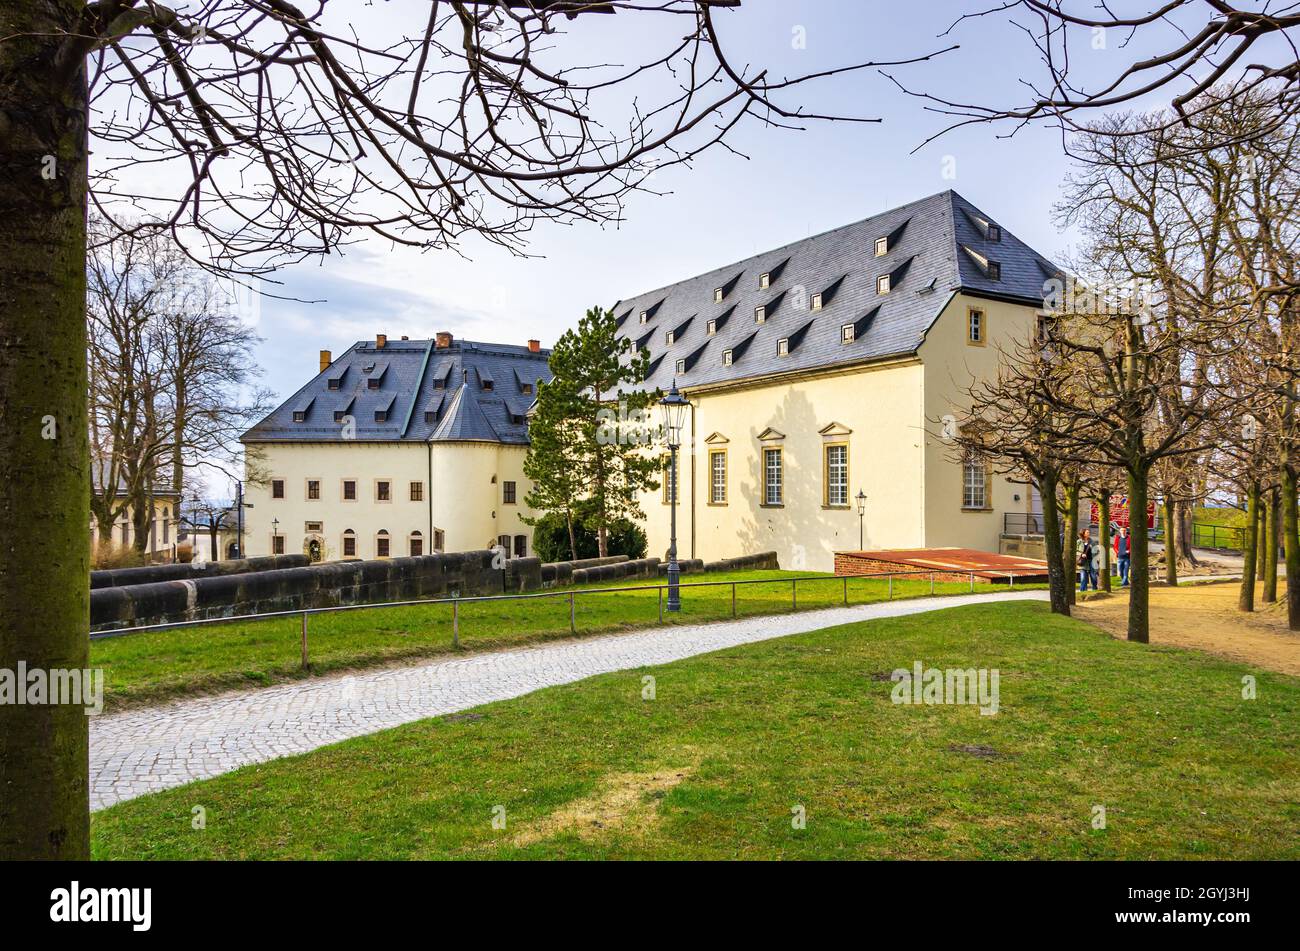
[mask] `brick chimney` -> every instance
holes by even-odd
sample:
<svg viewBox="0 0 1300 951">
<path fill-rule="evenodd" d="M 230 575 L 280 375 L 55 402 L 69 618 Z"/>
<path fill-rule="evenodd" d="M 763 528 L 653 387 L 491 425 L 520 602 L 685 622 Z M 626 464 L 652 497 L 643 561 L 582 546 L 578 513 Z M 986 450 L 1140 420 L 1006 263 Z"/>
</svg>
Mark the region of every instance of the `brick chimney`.
<svg viewBox="0 0 1300 951">
<path fill-rule="evenodd" d="M 453 342 L 453 336 L 450 332 L 444 331 L 436 332 L 435 343 L 436 349 L 447 349 L 451 347 Z"/>
<path fill-rule="evenodd" d="M 386 346 L 387 340 L 387 336 L 384 334 L 376 334 L 376 344 L 375 342 L 376 349 L 382 349 Z"/>
<path fill-rule="evenodd" d="M 332 355 L 330 350 L 322 350 L 319 351 L 319 366 L 320 372 L 324 372 L 329 367 L 332 362 Z"/>
<path fill-rule="evenodd" d="M 529 339 L 527 342 L 529 351 L 533 353 L 540 353 L 540 341 L 536 339 Z"/>
</svg>

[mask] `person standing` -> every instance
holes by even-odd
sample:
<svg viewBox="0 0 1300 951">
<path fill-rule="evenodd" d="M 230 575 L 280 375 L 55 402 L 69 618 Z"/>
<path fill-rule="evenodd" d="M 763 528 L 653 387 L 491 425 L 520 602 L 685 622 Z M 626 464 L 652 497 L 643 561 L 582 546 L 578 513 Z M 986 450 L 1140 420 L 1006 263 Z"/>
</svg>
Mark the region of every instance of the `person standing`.
<svg viewBox="0 0 1300 951">
<path fill-rule="evenodd" d="M 1094 554 L 1089 529 L 1084 529 L 1080 533 L 1076 548 L 1079 573 L 1079 592 L 1087 592 L 1089 579 L 1092 575 L 1092 566 Z"/>
<path fill-rule="evenodd" d="M 1100 590 L 1099 585 L 1099 577 L 1101 566 L 1103 551 L 1103 547 L 1099 540 L 1096 544 L 1090 544 L 1090 550 L 1091 558 L 1089 568 L 1089 575 L 1092 587 L 1094 591 Z"/>
<path fill-rule="evenodd" d="M 1115 538 L 1114 547 L 1119 573 L 1121 587 L 1127 587 L 1129 583 L 1131 540 L 1126 526 L 1120 526 L 1118 533 Z"/>
</svg>

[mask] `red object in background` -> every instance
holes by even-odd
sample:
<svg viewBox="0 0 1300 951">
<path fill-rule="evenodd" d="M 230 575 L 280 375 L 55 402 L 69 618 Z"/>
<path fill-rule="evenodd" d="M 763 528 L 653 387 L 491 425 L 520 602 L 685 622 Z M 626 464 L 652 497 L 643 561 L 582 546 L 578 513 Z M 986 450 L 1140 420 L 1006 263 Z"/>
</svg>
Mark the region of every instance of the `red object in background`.
<svg viewBox="0 0 1300 951">
<path fill-rule="evenodd" d="M 1110 520 L 1118 527 L 1130 527 L 1130 515 L 1127 495 L 1111 495 L 1110 506 Z M 1149 501 L 1147 505 L 1147 513 L 1146 526 L 1148 530 L 1155 528 L 1155 501 Z M 1090 509 L 1090 522 L 1099 523 L 1100 513 L 1098 503 L 1092 502 Z"/>
</svg>

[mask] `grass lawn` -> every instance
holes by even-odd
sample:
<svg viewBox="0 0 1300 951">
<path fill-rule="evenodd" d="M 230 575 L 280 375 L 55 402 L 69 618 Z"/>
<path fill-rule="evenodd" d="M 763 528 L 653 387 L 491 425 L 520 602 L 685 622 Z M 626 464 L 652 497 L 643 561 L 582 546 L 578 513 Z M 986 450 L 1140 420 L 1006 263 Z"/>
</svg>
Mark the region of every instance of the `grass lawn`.
<svg viewBox="0 0 1300 951">
<path fill-rule="evenodd" d="M 246 622 L 241 621 L 119 636 L 91 641 L 91 666 L 105 669 L 105 699 L 110 709 L 126 702 L 150 702 L 172 696 L 227 688 L 264 686 L 287 679 L 452 651 L 452 608 L 447 603 L 343 612 L 311 616 L 309 623 L 310 672 L 300 668 L 301 623 L 299 617 Z M 484 650 L 570 636 L 568 590 L 617 587 L 617 582 L 564 588 L 560 597 L 491 603 L 467 603 L 460 606 L 460 650 Z M 658 624 L 658 591 L 580 596 L 576 602 L 576 625 L 579 636 Z M 739 616 L 777 613 L 791 609 L 791 577 L 816 577 L 811 572 L 749 571 L 733 573 L 683 576 L 683 583 L 761 580 L 765 583 L 737 586 L 736 609 Z M 664 616 L 669 623 L 690 623 L 731 617 L 732 594 L 729 586 L 685 589 L 681 614 Z M 804 610 L 842 604 L 845 592 L 840 578 L 799 585 L 797 607 Z M 891 595 L 886 579 L 849 579 L 847 596 L 852 604 L 883 600 Z M 929 595 L 931 588 L 928 578 L 894 579 L 891 596 L 898 598 Z M 937 583 L 936 593 L 966 593 L 969 584 Z M 633 578 L 626 584 L 643 586 L 657 583 Z"/>
<path fill-rule="evenodd" d="M 1300 858 L 1300 681 L 1194 652 L 1120 642 L 1081 622 L 1050 615 L 1041 602 L 973 606 L 834 628 L 709 654 L 663 666 L 609 674 L 448 717 L 432 719 L 120 804 L 93 817 L 94 854 L 99 858 L 701 858 Z M 912 706 L 892 704 L 888 672 L 918 660 L 935 667 L 993 667 L 1000 669 L 1000 711 L 983 717 L 975 706 Z M 1241 677 L 1258 677 L 1258 700 L 1242 700 Z M 642 699 L 644 674 L 656 677 L 656 699 Z M 192 829 L 192 808 L 206 809 L 206 829 Z M 1094 806 L 1105 806 L 1107 828 L 1093 829 Z M 806 828 L 792 827 L 793 808 L 805 809 Z M 497 806 L 504 807 L 505 829 L 492 826 Z"/>
</svg>

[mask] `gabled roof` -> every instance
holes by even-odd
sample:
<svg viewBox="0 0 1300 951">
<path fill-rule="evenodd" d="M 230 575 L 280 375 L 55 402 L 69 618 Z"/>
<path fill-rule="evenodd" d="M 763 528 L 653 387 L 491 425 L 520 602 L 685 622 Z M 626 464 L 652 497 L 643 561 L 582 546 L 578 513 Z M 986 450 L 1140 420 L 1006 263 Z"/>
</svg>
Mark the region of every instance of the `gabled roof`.
<svg viewBox="0 0 1300 951">
<path fill-rule="evenodd" d="M 687 388 L 785 372 L 859 363 L 914 354 L 951 295 L 959 291 L 1041 307 L 1045 276 L 1059 274 L 1059 268 L 953 191 L 946 191 L 840 228 L 720 267 L 691 279 L 620 301 L 618 306 L 632 314 L 650 310 L 661 327 L 676 327 L 672 346 L 633 319 L 618 332 L 649 352 L 650 368 L 645 387 L 667 389 L 676 371 L 676 359 L 687 353 L 697 358 L 677 384 Z M 776 340 L 792 337 L 789 356 L 777 357 Z M 890 292 L 877 294 L 877 278 L 890 275 Z M 854 324 L 854 341 L 841 344 L 843 325 Z M 874 247 L 878 238 L 888 238 L 888 252 L 877 258 Z M 740 276 L 719 304 L 714 291 Z M 764 323 L 758 325 L 750 316 L 759 305 L 766 308 Z M 811 312 L 809 302 L 813 294 L 822 293 L 822 309 Z M 996 280 L 978 258 L 998 262 Z M 718 319 L 715 337 L 707 337 L 708 319 Z M 732 350 L 732 366 L 723 366 L 722 351 Z M 763 273 L 770 274 L 769 288 L 758 287 Z M 701 354 L 698 347 L 711 338 L 717 342 Z M 683 327 L 683 322 L 695 314 L 700 318 Z"/>
<path fill-rule="evenodd" d="M 516 395 L 516 381 L 550 381 L 549 350 L 530 351 L 528 347 L 454 340 L 446 347 L 437 347 L 434 340 L 388 340 L 381 349 L 374 340 L 357 342 L 297 392 L 241 436 L 246 443 L 342 440 L 343 425 L 334 416 L 341 409 L 354 418 L 356 441 L 484 441 L 527 445 L 527 426 L 520 408 L 507 403 L 507 396 L 525 408 L 531 398 Z M 307 414 L 304 422 L 294 422 L 293 411 L 306 406 Z M 343 377 L 341 389 L 329 390 L 328 380 Z M 367 382 L 382 373 L 380 387 L 371 390 Z M 486 380 L 498 381 L 492 391 L 481 387 Z"/>
</svg>

